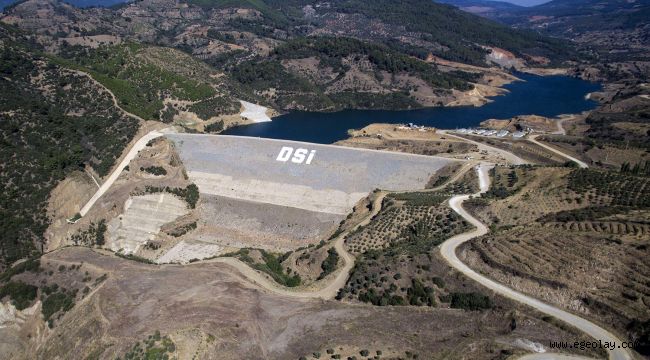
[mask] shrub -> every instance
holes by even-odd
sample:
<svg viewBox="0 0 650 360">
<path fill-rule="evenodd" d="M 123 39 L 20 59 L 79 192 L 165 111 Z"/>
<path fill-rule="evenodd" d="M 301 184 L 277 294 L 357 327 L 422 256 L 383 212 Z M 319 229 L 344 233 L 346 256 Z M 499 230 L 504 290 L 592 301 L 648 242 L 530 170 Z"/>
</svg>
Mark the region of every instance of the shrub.
<svg viewBox="0 0 650 360">
<path fill-rule="evenodd" d="M 369 355 L 369 350 L 365 349 L 364 349 L 360 351 L 360 355 L 366 357 Z"/>
<path fill-rule="evenodd" d="M 332 248 L 328 249 L 328 255 L 321 265 L 322 273 L 318 276 L 317 280 L 322 279 L 331 273 L 336 269 L 339 260 L 339 256 L 336 250 L 332 247 Z"/>
<path fill-rule="evenodd" d="M 458 293 L 456 292 L 451 294 L 451 308 L 456 308 L 473 311 L 478 310 L 490 309 L 493 305 L 491 299 L 487 296 L 480 293 L 475 292 L 467 293 Z"/>
<path fill-rule="evenodd" d="M 160 176 L 167 175 L 167 172 L 165 168 L 160 166 L 150 166 L 145 168 L 141 166 L 140 170 L 151 174 L 156 176 Z"/>
<path fill-rule="evenodd" d="M 14 305 L 18 310 L 22 310 L 28 307 L 32 301 L 36 298 L 37 294 L 37 287 L 32 285 L 27 284 L 22 282 L 9 282 L 0 289 L 0 299 L 8 295 L 11 298 Z"/>
<path fill-rule="evenodd" d="M 71 309 L 74 305 L 74 298 L 71 296 L 63 292 L 56 292 L 49 296 L 43 301 L 42 310 L 43 315 L 45 320 L 47 321 L 56 313 L 60 311 L 66 312 Z"/>
</svg>

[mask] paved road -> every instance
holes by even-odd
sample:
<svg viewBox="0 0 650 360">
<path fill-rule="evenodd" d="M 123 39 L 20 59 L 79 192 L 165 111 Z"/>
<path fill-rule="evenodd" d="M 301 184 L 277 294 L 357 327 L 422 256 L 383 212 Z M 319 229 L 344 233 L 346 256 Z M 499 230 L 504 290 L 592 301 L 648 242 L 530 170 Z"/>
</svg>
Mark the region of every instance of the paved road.
<svg viewBox="0 0 650 360">
<path fill-rule="evenodd" d="M 525 304 L 565 322 L 594 338 L 606 342 L 621 344 L 621 340 L 608 331 L 593 323 L 568 312 L 554 307 L 534 298 L 511 289 L 497 282 L 487 278 L 479 274 L 460 261 L 456 254 L 457 247 L 465 242 L 489 232 L 486 226 L 463 209 L 461 204 L 471 196 L 469 195 L 460 195 L 450 199 L 449 203 L 451 208 L 473 225 L 475 226 L 475 230 L 452 237 L 443 243 L 440 248 L 443 258 L 453 267 L 475 281 L 499 294 L 521 303 Z M 489 178 L 488 171 L 491 166 L 481 165 L 479 169 L 480 192 L 474 195 L 479 195 L 489 189 Z M 609 358 L 615 360 L 628 360 L 633 359 L 632 354 L 625 349 L 616 349 L 609 352 Z"/>
<path fill-rule="evenodd" d="M 528 137 L 528 141 L 529 141 L 548 150 L 561 156 L 576 163 L 577 163 L 580 168 L 588 168 L 588 165 L 584 162 L 573 157 L 559 150 L 538 141 L 536 139 L 539 135 L 540 134 L 536 135 L 532 135 Z"/>
</svg>

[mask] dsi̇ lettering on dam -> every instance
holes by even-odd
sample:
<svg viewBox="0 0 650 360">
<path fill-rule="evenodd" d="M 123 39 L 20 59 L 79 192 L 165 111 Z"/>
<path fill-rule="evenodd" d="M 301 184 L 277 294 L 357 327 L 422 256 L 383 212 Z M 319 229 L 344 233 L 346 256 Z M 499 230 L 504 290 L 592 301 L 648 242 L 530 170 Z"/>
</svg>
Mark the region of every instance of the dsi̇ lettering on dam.
<svg viewBox="0 0 650 360">
<path fill-rule="evenodd" d="M 290 159 L 292 163 L 300 164 L 304 163 L 308 166 L 312 161 L 317 150 L 311 150 L 300 148 L 295 149 L 295 153 L 293 147 L 283 146 L 275 161 L 286 162 Z"/>
</svg>

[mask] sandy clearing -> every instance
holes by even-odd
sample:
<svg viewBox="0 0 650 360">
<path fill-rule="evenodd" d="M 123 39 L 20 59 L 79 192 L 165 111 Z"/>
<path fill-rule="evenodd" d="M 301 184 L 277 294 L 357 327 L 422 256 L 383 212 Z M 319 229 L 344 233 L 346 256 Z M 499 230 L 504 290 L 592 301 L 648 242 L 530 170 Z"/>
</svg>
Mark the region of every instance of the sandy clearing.
<svg viewBox="0 0 650 360">
<path fill-rule="evenodd" d="M 240 100 L 240 102 L 244 109 L 240 114 L 242 117 L 252 121 L 256 123 L 267 122 L 272 121 L 270 117 L 266 114 L 268 108 L 263 106 Z"/>
</svg>

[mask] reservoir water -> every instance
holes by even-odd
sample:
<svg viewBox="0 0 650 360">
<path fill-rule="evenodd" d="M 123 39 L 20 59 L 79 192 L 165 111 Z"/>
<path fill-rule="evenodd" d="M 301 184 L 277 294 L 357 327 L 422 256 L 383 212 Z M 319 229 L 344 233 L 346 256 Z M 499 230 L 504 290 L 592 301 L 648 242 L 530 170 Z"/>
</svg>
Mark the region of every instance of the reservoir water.
<svg viewBox="0 0 650 360">
<path fill-rule="evenodd" d="M 374 110 L 349 110 L 327 113 L 297 111 L 275 117 L 272 122 L 252 124 L 228 129 L 224 134 L 293 140 L 327 144 L 346 138 L 348 129 L 358 129 L 372 123 L 390 123 L 401 124 L 412 123 L 446 129 L 478 126 L 480 122 L 491 118 L 505 119 L 520 115 L 538 115 L 550 117 L 593 109 L 598 103 L 586 98 L 587 94 L 601 89 L 600 85 L 582 80 L 565 76 L 540 76 L 518 73 L 514 75 L 521 79 L 505 86 L 509 92 L 502 96 L 492 97 L 493 102 L 480 107 L 442 107 L 396 111 Z"/>
</svg>

